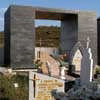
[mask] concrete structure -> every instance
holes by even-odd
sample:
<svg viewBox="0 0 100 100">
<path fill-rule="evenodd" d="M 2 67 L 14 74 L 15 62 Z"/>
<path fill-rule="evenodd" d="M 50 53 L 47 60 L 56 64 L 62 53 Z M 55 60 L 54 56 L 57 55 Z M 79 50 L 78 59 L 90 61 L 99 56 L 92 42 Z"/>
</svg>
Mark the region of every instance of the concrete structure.
<svg viewBox="0 0 100 100">
<path fill-rule="evenodd" d="M 30 6 L 29 8 L 31 9 L 28 9 L 24 7 L 11 6 L 11 8 L 10 6 L 5 14 L 5 55 L 4 53 L 5 57 L 5 64 L 6 64 L 10 65 L 9 64 L 14 67 L 33 67 L 33 64 L 32 64 L 34 57 L 35 42 L 34 39 L 35 36 L 34 31 L 35 33 L 34 26 L 34 17 L 35 15 L 33 10 Z"/>
<path fill-rule="evenodd" d="M 100 36 L 100 18 L 98 18 L 97 22 L 98 20 L 98 25 L 97 23 L 98 27 L 98 36 L 97 34 L 98 38 L 98 48 L 97 46 L 98 50 L 98 63 L 100 66 L 100 38 L 99 40 Z"/>
<path fill-rule="evenodd" d="M 97 19 L 96 14 L 97 13 L 93 12 L 74 10 L 64 10 L 58 9 L 44 8 L 36 7 L 36 8 L 28 6 L 21 6 L 13 5 L 9 7 L 5 14 L 5 59 L 5 64 L 9 64 L 14 67 L 33 67 L 33 66 L 32 62 L 35 56 L 35 27 L 34 20 L 37 19 L 43 19 L 60 20 L 61 22 L 61 48 L 62 52 L 66 52 L 70 54 L 75 44 L 77 44 L 79 41 L 81 45 L 79 48 L 82 53 L 82 50 L 80 49 L 86 48 L 86 40 L 87 36 L 89 36 L 91 40 L 90 47 L 92 51 L 93 55 L 94 64 L 97 64 Z"/>
</svg>

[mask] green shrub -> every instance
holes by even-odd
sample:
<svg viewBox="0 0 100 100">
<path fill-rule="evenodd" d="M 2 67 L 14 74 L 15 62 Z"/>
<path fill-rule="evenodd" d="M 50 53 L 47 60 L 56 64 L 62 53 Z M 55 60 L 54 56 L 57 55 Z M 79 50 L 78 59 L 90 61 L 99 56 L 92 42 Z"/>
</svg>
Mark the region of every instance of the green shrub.
<svg viewBox="0 0 100 100">
<path fill-rule="evenodd" d="M 0 92 L 0 100 L 3 99 L 1 100 L 6 100 L 4 99 L 9 100 L 28 100 L 28 77 L 23 75 L 18 75 L 10 76 L 12 75 L 6 76 L 0 75 L 0 90 L 3 90 L 1 91 Z M 14 83 L 18 83 L 19 87 L 15 88 L 14 86 Z"/>
<path fill-rule="evenodd" d="M 96 74 L 100 74 L 100 67 L 97 67 L 96 70 Z"/>
</svg>

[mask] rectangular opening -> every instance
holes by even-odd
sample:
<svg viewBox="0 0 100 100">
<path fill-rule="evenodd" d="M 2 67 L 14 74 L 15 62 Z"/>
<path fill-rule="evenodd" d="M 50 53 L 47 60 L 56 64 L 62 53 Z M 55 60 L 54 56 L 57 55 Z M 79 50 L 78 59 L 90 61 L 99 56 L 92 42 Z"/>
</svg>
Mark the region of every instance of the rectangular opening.
<svg viewBox="0 0 100 100">
<path fill-rule="evenodd" d="M 35 20 L 35 42 L 36 40 L 35 45 L 37 47 L 54 47 L 59 48 L 60 44 L 60 30 L 61 32 L 60 28 L 61 29 L 60 25 L 61 27 L 60 23 L 61 25 L 60 21 L 52 20 Z"/>
</svg>

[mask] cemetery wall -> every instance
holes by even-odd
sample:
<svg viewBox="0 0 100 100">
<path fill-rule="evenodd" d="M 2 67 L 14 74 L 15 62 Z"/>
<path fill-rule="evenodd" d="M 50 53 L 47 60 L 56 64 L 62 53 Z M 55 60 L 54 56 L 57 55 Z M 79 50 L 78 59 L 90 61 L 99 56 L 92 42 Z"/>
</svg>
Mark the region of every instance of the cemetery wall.
<svg viewBox="0 0 100 100">
<path fill-rule="evenodd" d="M 65 81 L 63 81 L 63 80 L 52 77 L 42 74 L 34 72 L 29 72 L 29 100 L 55 100 L 53 96 L 52 95 L 52 91 L 56 90 L 55 89 L 59 91 L 60 92 L 64 92 L 64 87 L 65 89 L 64 85 L 65 87 L 64 83 L 65 85 Z"/>
</svg>

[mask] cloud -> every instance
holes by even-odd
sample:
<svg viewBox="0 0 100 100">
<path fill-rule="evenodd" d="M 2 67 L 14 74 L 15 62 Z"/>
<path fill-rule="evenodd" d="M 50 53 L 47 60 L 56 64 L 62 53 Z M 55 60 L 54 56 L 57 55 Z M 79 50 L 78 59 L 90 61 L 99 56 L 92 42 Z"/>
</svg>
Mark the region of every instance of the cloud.
<svg viewBox="0 0 100 100">
<path fill-rule="evenodd" d="M 0 8 L 0 12 L 5 12 L 7 9 L 8 8 Z"/>
<path fill-rule="evenodd" d="M 3 19 L 4 15 L 4 14 L 7 8 L 0 8 L 0 19 L 2 17 Z"/>
<path fill-rule="evenodd" d="M 7 8 L 0 8 L 0 16 L 2 16 L 3 17 L 5 12 Z"/>
<path fill-rule="evenodd" d="M 4 29 L 4 14 L 7 8 L 0 8 L 0 31 Z"/>
<path fill-rule="evenodd" d="M 0 21 L 4 21 L 4 17 L 3 19 L 1 16 Z"/>
<path fill-rule="evenodd" d="M 2 21 L 0 21 L 0 31 L 3 31 L 4 29 L 4 22 Z"/>
</svg>

